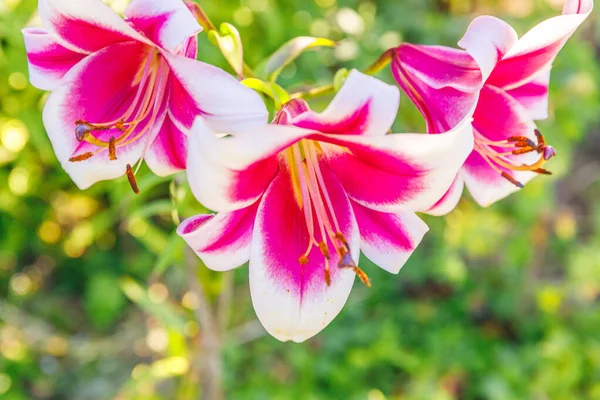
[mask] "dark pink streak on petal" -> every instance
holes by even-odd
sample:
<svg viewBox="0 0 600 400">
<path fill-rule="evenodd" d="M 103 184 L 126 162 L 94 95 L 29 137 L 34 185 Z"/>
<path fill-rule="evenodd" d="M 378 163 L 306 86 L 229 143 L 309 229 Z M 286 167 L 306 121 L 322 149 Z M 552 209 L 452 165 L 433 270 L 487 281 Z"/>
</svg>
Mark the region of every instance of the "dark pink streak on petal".
<svg viewBox="0 0 600 400">
<path fill-rule="evenodd" d="M 501 60 L 488 79 L 487 83 L 501 88 L 513 86 L 529 80 L 550 66 L 563 46 L 568 38 L 555 42 L 543 48 L 531 52 L 507 59 Z"/>
<path fill-rule="evenodd" d="M 197 116 L 209 115 L 199 108 L 185 87 L 180 82 L 174 74 L 171 74 L 169 79 L 170 95 L 169 107 L 171 114 L 183 127 L 190 128 Z"/>
<path fill-rule="evenodd" d="M 252 229 L 256 218 L 256 213 L 258 208 L 259 202 L 256 202 L 255 204 L 246 208 L 230 213 L 230 216 L 222 227 L 222 230 L 219 236 L 213 238 L 213 240 L 207 243 L 201 251 L 206 252 L 216 252 L 220 250 L 230 248 L 241 243 L 249 243 L 250 241 Z"/>
<path fill-rule="evenodd" d="M 166 117 L 162 127 L 155 139 L 153 143 L 150 151 L 154 152 L 158 162 L 164 163 L 171 168 L 178 170 L 182 170 L 186 168 L 187 145 L 187 137 L 180 129 L 175 126 L 170 117 Z"/>
<path fill-rule="evenodd" d="M 148 38 L 156 44 L 160 45 L 161 41 L 160 40 L 161 30 L 164 29 L 164 26 L 171 17 L 174 12 L 157 15 L 138 17 L 134 18 L 130 18 L 128 21 L 132 23 L 138 29 Z"/>
<path fill-rule="evenodd" d="M 78 53 L 66 48 L 57 42 L 55 38 L 44 29 L 38 28 L 29 28 L 24 31 L 25 39 L 27 50 L 27 56 L 29 63 L 40 69 L 65 73 L 74 65 L 87 55 L 86 54 Z"/>
<path fill-rule="evenodd" d="M 202 214 L 191 218 L 185 221 L 179 229 L 181 234 L 185 235 L 193 232 L 199 229 L 203 225 L 207 222 L 214 218 L 214 215 L 210 214 Z"/>
<path fill-rule="evenodd" d="M 398 48 L 392 61 L 392 71 L 396 80 L 399 85 L 417 107 L 426 120 L 428 133 L 439 133 L 448 131 L 458 124 L 473 108 L 477 100 L 477 94 L 482 84 L 482 77 L 476 62 L 467 52 L 438 46 L 420 46 L 405 44 Z"/>
<path fill-rule="evenodd" d="M 411 239 L 411 235 L 394 214 L 390 214 L 374 211 L 353 202 L 353 209 L 359 225 L 361 239 L 373 243 L 381 243 L 384 247 L 393 247 L 400 251 L 408 252 L 414 250 L 416 246 Z"/>
<path fill-rule="evenodd" d="M 365 146 L 354 145 L 346 150 L 329 146 L 326 153 L 332 170 L 351 198 L 355 198 L 369 203 L 386 204 L 396 204 L 413 198 L 424 189 L 422 178 L 426 176 L 427 170 L 397 156 L 386 152 Z"/>
<path fill-rule="evenodd" d="M 231 178 L 231 184 L 229 196 L 240 201 L 244 201 L 255 198 L 264 192 L 265 189 L 276 176 L 278 172 L 278 162 L 276 157 L 270 157 L 266 159 L 258 161 L 244 170 L 239 172 Z"/>
<path fill-rule="evenodd" d="M 119 32 L 110 30 L 81 19 L 74 19 L 64 16 L 61 19 L 56 21 L 54 25 L 57 34 L 78 48 L 89 52 L 93 52 L 113 44 L 124 42 L 132 40 L 132 38 Z"/>
<path fill-rule="evenodd" d="M 318 114 L 314 114 L 310 113 L 311 117 L 304 119 L 301 116 L 298 121 L 294 121 L 294 125 L 303 128 L 331 134 L 340 134 L 359 135 L 363 133 L 368 123 L 368 119 L 370 114 L 371 101 L 369 98 L 362 106 L 358 108 L 351 114 L 337 121 L 331 122 L 327 121 L 323 121 L 318 118 Z M 302 114 L 302 116 L 306 116 L 310 114 Z"/>
</svg>

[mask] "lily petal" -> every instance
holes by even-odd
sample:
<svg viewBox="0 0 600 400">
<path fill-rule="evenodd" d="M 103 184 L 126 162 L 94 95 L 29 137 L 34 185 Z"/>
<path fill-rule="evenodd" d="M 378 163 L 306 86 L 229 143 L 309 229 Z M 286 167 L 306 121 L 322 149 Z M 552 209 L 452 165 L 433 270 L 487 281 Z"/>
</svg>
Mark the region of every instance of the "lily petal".
<svg viewBox="0 0 600 400">
<path fill-rule="evenodd" d="M 141 65 L 146 58 L 145 45 L 135 42 L 127 42 L 110 46 L 87 57 L 70 70 L 63 78 L 61 84 L 49 97 L 43 113 L 44 124 L 58 159 L 79 188 L 83 189 L 87 188 L 97 181 L 115 178 L 124 175 L 127 164 L 134 164 L 140 157 L 147 142 L 140 139 L 126 146 L 117 148 L 117 160 L 113 161 L 109 159 L 108 150 L 97 154 L 87 160 L 79 162 L 70 162 L 69 158 L 83 153 L 96 151 L 96 147 L 85 142 L 79 142 L 75 134 L 76 120 L 95 121 L 105 121 L 119 117 L 128 109 L 135 96 L 137 88 L 134 82 Z M 164 105 L 152 125 L 160 127 L 166 111 Z M 150 116 L 140 123 L 140 128 L 150 123 Z M 98 137 L 106 141 L 111 138 L 101 132 Z M 127 61 L 115 64 L 114 59 Z"/>
<path fill-rule="evenodd" d="M 351 199 L 366 207 L 383 212 L 392 213 L 411 211 L 427 211 L 441 198 L 451 185 L 462 164 L 473 148 L 473 137 L 470 117 L 462 121 L 450 132 L 435 135 L 415 134 L 393 134 L 377 137 L 329 135 L 322 140 L 338 146 L 324 146 L 332 169 Z M 369 177 L 366 179 L 357 179 L 357 177 Z"/>
<path fill-rule="evenodd" d="M 539 73 L 533 80 L 519 87 L 507 91 L 507 93 L 518 101 L 527 111 L 532 119 L 537 120 L 543 120 L 548 118 L 549 96 L 550 69 L 548 69 Z"/>
<path fill-rule="evenodd" d="M 464 179 L 461 172 L 459 172 L 451 186 L 448 190 L 438 202 L 432 207 L 426 211 L 428 215 L 438 216 L 442 216 L 447 214 L 454 210 L 458 204 L 462 196 L 464 189 Z"/>
<path fill-rule="evenodd" d="M 261 125 L 267 122 L 268 112 L 262 99 L 257 93 L 243 85 L 223 70 L 208 64 L 181 56 L 162 53 L 172 70 L 173 77 L 170 107 L 171 115 L 185 127 L 191 127 L 196 116 L 201 115 L 218 133 L 235 133 L 241 130 L 245 130 L 254 125 Z"/>
<path fill-rule="evenodd" d="M 397 115 L 400 98 L 398 88 L 387 84 L 380 80 L 353 70 L 340 90 L 325 111 L 318 113 L 311 111 L 305 112 L 294 119 L 291 123 L 296 126 L 325 133 L 376 136 L 384 135 L 390 130 Z"/>
<path fill-rule="evenodd" d="M 127 7 L 124 13 L 128 20 L 144 33 L 150 40 L 167 50 L 175 52 L 182 43 L 187 39 L 198 34 L 202 29 L 184 2 L 180 0 L 173 0 L 169 1 L 161 0 L 132 0 Z"/>
<path fill-rule="evenodd" d="M 330 260 L 331 286 L 327 285 L 324 275 L 325 267 L 325 259 L 317 247 L 313 247 L 308 257 L 309 263 L 302 266 L 297 259 L 308 249 L 309 237 L 304 216 L 293 193 L 289 171 L 283 166 L 280 173 L 266 192 L 258 210 L 250 256 L 250 287 L 253 304 L 258 317 L 263 325 L 270 334 L 281 341 L 291 340 L 301 342 L 315 335 L 327 326 L 340 311 L 348 298 L 354 281 L 355 274 L 352 270 L 338 267 L 338 255 L 333 253 Z M 358 227 L 348 199 L 339 183 L 323 163 L 321 169 L 343 233 L 347 238 L 353 259 L 358 262 L 360 241 Z"/>
<path fill-rule="evenodd" d="M 477 135 L 481 135 L 486 139 L 493 142 L 507 139 L 512 136 L 524 136 L 536 141 L 534 133 L 536 126 L 526 110 L 514 99 L 501 90 L 492 86 L 486 85 L 481 93 L 481 102 L 475 113 L 475 117 L 473 125 Z M 467 187 L 475 200 L 481 205 L 486 207 L 520 189 L 502 177 L 500 173 L 492 168 L 488 163 L 477 151 L 473 151 L 465 163 L 464 176 Z M 538 174 L 527 171 L 514 171 L 500 167 L 501 171 L 508 173 L 524 185 Z M 519 164 L 529 164 L 538 159 L 540 155 L 534 152 L 528 155 L 507 156 L 508 159 L 517 160 Z"/>
<path fill-rule="evenodd" d="M 496 86 L 507 89 L 517 87 L 531 80 L 541 72 L 549 68 L 559 52 L 570 37 L 587 18 L 593 9 L 593 0 L 567 0 L 564 7 L 563 15 L 551 18 L 539 24 L 527 33 L 506 53 L 489 78 L 489 83 Z"/>
<path fill-rule="evenodd" d="M 479 65 L 484 81 L 487 81 L 499 62 L 506 53 L 518 43 L 518 35 L 510 25 L 504 21 L 498 18 L 490 16 L 480 16 L 473 20 L 463 38 L 459 41 L 458 45 L 465 50 L 476 60 Z"/>
<path fill-rule="evenodd" d="M 186 169 L 187 143 L 187 135 L 174 124 L 170 116 L 166 115 L 163 124 L 157 135 L 145 156 L 145 161 L 153 172 L 159 176 L 167 176 Z"/>
<path fill-rule="evenodd" d="M 224 138 L 218 137 L 216 133 L 202 118 L 197 118 L 189 136 L 188 165 L 187 171 L 189 184 L 196 198 L 208 208 L 218 211 L 230 211 L 249 206 L 259 199 L 276 175 L 279 167 L 276 155 L 282 150 L 301 139 L 311 132 L 291 126 L 267 124 L 249 130 L 242 134 Z"/>
<path fill-rule="evenodd" d="M 258 203 L 251 206 L 231 213 L 207 214 L 201 214 L 190 218 L 182 222 L 176 231 L 195 252 L 210 269 L 217 271 L 227 271 L 240 266 L 248 261 L 250 256 L 250 247 Z"/>
<path fill-rule="evenodd" d="M 441 133 L 451 129 L 462 120 L 472 111 L 478 100 L 478 93 L 483 84 L 482 74 L 477 63 L 467 52 L 439 46 L 420 46 L 408 44 L 403 44 L 397 48 L 392 63 L 392 71 L 397 82 L 410 99 L 419 109 L 426 121 L 428 133 Z"/>
<path fill-rule="evenodd" d="M 114 11 L 100 0 L 39 0 L 39 13 L 44 25 L 51 33 L 55 34 L 64 46 L 74 51 L 92 53 L 112 44 L 135 40 L 147 43 L 149 42 L 133 28 L 129 25 Z"/>
<path fill-rule="evenodd" d="M 391 214 L 383 213 L 371 210 L 353 202 L 353 208 L 360 231 L 361 241 L 361 250 L 372 262 L 390 273 L 397 274 L 429 230 L 428 226 L 417 216 L 413 213 Z"/>
<path fill-rule="evenodd" d="M 84 58 L 87 54 L 77 52 L 70 50 L 58 43 L 53 35 L 49 34 L 47 30 L 43 28 L 26 28 L 22 31 L 24 38 L 28 61 L 30 81 L 36 87 L 43 90 L 52 90 L 56 88 L 64 75 L 76 64 Z"/>
</svg>

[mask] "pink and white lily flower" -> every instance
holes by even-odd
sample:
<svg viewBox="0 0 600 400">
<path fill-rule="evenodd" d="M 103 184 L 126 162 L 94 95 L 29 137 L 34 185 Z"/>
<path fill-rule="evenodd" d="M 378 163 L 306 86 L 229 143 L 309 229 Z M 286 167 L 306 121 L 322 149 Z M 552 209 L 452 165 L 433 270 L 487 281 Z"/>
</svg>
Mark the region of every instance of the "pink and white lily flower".
<svg viewBox="0 0 600 400">
<path fill-rule="evenodd" d="M 302 100 L 292 100 L 276 115 L 274 123 L 233 136 L 218 137 L 202 120 L 197 121 L 193 129 L 188 156 L 188 179 L 193 192 L 201 204 L 220 212 L 215 215 L 198 215 L 183 222 L 177 231 L 210 269 L 221 271 L 229 270 L 249 261 L 250 287 L 254 308 L 260 320 L 269 333 L 279 340 L 304 341 L 325 328 L 340 311 L 348 297 L 356 275 L 369 286 L 369 278 L 357 265 L 360 252 L 386 271 L 397 274 L 429 228 L 413 212 L 431 207 L 447 189 L 472 148 L 473 143 L 469 116 L 451 131 L 438 135 L 414 134 L 387 134 L 396 118 L 399 102 L 399 89 L 354 70 L 324 113 L 316 113 Z"/>
<path fill-rule="evenodd" d="M 134 184 L 131 165 L 144 159 L 156 174 L 165 175 L 184 169 L 186 164 L 187 132 L 199 114 L 213 127 L 230 131 L 254 122 L 265 124 L 268 115 L 262 99 L 224 71 L 196 60 L 197 48 L 197 34 L 202 30 L 192 12 L 194 6 L 179 0 L 132 0 L 125 11 L 125 20 L 100 0 L 39 0 L 39 14 L 46 28 L 27 28 L 23 30 L 28 57 L 31 83 L 40 89 L 52 91 L 44 110 L 44 123 L 58 159 L 77 185 L 84 189 L 101 180 L 112 179 L 127 173 Z"/>
<path fill-rule="evenodd" d="M 567 0 L 562 15 L 544 21 L 519 39 L 512 27 L 502 20 L 489 16 L 478 17 L 472 23 L 459 44 L 465 51 L 445 47 L 404 44 L 397 48 L 393 57 L 392 69 L 398 83 L 425 116 L 429 133 L 437 133 L 446 131 L 462 120 L 476 103 L 473 123 L 474 149 L 451 188 L 429 212 L 438 216 L 451 211 L 459 201 L 465 184 L 476 201 L 485 207 L 516 191 L 538 174 L 550 174 L 543 166 L 556 152 L 537 129 L 534 121 L 548 118 L 548 88 L 552 63 L 568 39 L 593 10 L 593 0 Z"/>
</svg>

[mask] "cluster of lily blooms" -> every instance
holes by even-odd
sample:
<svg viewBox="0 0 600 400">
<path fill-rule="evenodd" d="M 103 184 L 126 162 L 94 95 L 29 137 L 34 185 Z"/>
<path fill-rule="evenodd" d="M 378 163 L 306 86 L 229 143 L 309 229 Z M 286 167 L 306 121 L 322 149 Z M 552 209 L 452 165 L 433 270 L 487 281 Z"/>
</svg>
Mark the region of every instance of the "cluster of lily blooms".
<svg viewBox="0 0 600 400">
<path fill-rule="evenodd" d="M 189 184 L 199 202 L 218 213 L 190 217 L 177 231 L 211 270 L 231 270 L 249 261 L 250 287 L 254 308 L 265 329 L 277 339 L 303 341 L 319 332 L 339 313 L 347 299 L 356 276 L 370 287 L 368 275 L 358 267 L 360 253 L 388 272 L 397 273 L 429 229 L 415 212 L 443 215 L 455 208 L 466 186 L 475 200 L 485 207 L 519 189 L 538 174 L 549 174 L 543 165 L 556 154 L 533 122 L 547 117 L 550 70 L 557 53 L 593 9 L 593 0 L 566 0 L 562 14 L 539 24 L 520 39 L 508 23 L 491 16 L 476 17 L 459 43 L 460 49 L 437 46 L 405 44 L 385 52 L 374 70 L 390 64 L 398 85 L 420 110 L 427 123 L 427 134 L 389 133 L 398 113 L 400 90 L 360 71 L 351 71 L 327 108 L 319 113 L 311 110 L 307 102 L 298 97 L 282 105 L 270 124 L 263 97 L 223 70 L 197 60 L 200 7 L 180 0 L 131 0 L 122 17 L 100 0 L 39 0 L 39 13 L 45 27 L 23 29 L 32 85 L 51 92 L 43 113 L 44 124 L 59 161 L 78 187 L 84 189 L 99 181 L 127 176 L 136 192 L 135 174 L 143 160 L 155 174 L 163 176 L 186 170 Z"/>
</svg>

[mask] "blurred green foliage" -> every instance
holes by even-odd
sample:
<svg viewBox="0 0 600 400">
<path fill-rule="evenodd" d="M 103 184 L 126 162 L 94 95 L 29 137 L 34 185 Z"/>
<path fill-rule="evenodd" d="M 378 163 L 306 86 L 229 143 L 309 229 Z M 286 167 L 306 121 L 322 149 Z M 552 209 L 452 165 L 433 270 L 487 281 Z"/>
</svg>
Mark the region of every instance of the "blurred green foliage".
<svg viewBox="0 0 600 400">
<path fill-rule="evenodd" d="M 278 342 L 264 333 L 251 308 L 245 267 L 235 271 L 230 309 L 221 316 L 227 328 L 222 335 L 226 394 L 233 399 L 600 399 L 600 201 L 599 63 L 600 35 L 595 14 L 560 54 L 553 71 L 550 119 L 538 124 L 561 155 L 550 164 L 555 176 L 538 178 L 524 190 L 489 209 L 479 209 L 467 196 L 456 211 L 444 219 L 426 218 L 432 232 L 396 278 L 363 261 L 375 286 L 370 290 L 357 284 L 342 314 L 319 336 L 301 345 Z M 198 369 L 205 355 L 199 342 L 203 329 L 195 315 L 199 300 L 189 286 L 190 275 L 185 265 L 183 242 L 173 234 L 178 219 L 203 211 L 188 192 L 183 175 L 163 180 L 143 171 L 139 180 L 142 194 L 134 197 L 125 178 L 80 192 L 58 165 L 40 120 L 45 94 L 28 85 L 26 60 L 20 29 L 35 20 L 35 0 L 0 0 L 0 399 L 149 399 L 196 398 L 199 392 Z M 342 41 L 336 49 L 322 49 L 304 55 L 281 73 L 281 84 L 289 90 L 331 81 L 339 67 L 367 67 L 382 51 L 404 40 L 417 43 L 455 45 L 474 15 L 488 13 L 509 19 L 521 34 L 537 22 L 560 12 L 560 0 L 375 0 L 206 0 L 201 3 L 214 22 L 232 22 L 241 32 L 247 64 L 255 67 L 286 41 L 300 35 L 312 35 Z M 202 268 L 198 272 L 209 298 L 218 304 L 228 287 L 228 277 Z M 423 131 L 423 121 L 405 97 L 397 125 L 398 130 Z M 202 35 L 200 59 L 228 68 L 218 50 Z M 123 8 L 123 1 L 114 0 L 113 7 Z M 312 103 L 317 108 L 327 104 L 323 100 Z"/>
</svg>

